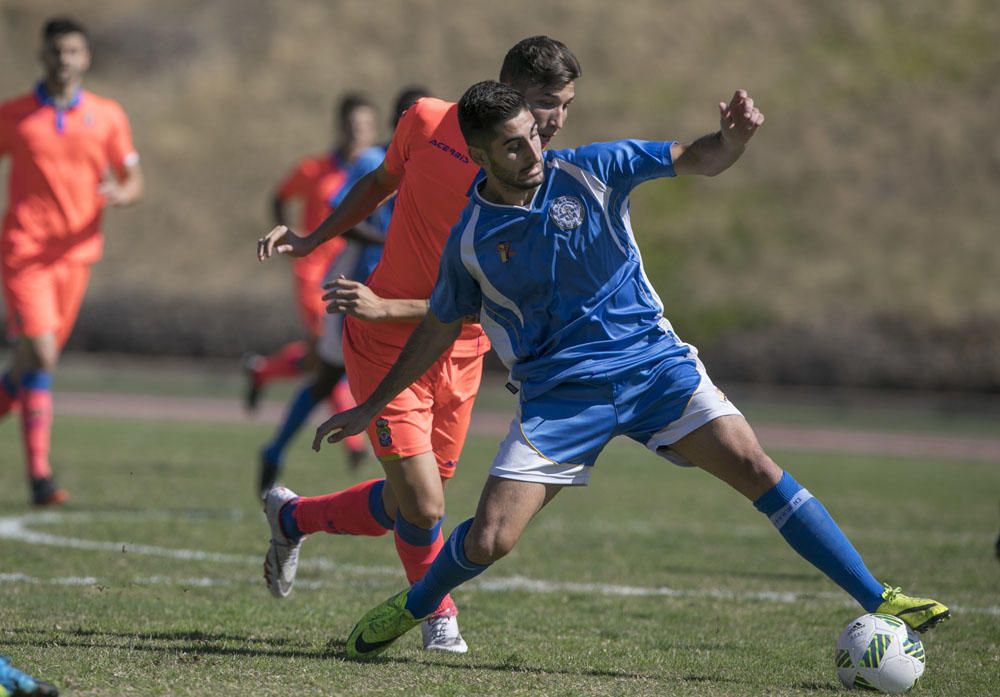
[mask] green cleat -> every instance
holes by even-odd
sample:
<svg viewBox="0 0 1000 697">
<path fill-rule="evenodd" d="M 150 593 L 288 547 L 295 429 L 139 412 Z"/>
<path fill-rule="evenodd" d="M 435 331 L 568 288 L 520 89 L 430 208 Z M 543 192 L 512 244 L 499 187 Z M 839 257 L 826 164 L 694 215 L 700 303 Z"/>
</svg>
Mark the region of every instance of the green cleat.
<svg viewBox="0 0 1000 697">
<path fill-rule="evenodd" d="M 904 620 L 914 631 L 923 632 L 933 627 L 940 622 L 950 617 L 950 610 L 944 605 L 932 599 L 910 597 L 902 593 L 900 588 L 893 588 L 886 585 L 882 597 L 884 602 L 877 608 L 876 613 L 892 615 Z"/>
<path fill-rule="evenodd" d="M 365 659 L 377 655 L 383 651 L 398 638 L 421 623 L 424 618 L 415 618 L 405 607 L 409 588 L 393 596 L 367 612 L 353 629 L 346 642 L 346 652 L 348 657 L 356 659 Z"/>
</svg>

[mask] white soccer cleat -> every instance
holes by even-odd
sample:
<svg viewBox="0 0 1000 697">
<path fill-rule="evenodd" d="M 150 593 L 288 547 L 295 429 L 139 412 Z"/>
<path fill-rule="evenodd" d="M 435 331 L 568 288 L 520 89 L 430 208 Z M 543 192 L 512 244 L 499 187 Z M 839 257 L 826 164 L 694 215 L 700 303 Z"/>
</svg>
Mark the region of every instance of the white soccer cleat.
<svg viewBox="0 0 1000 697">
<path fill-rule="evenodd" d="M 432 616 L 422 622 L 421 629 L 424 649 L 428 651 L 436 651 L 465 654 L 468 650 L 468 646 L 460 633 L 456 616 Z"/>
<path fill-rule="evenodd" d="M 270 594 L 278 598 L 286 598 L 291 591 L 295 579 L 300 548 L 304 537 L 294 542 L 286 537 L 280 523 L 280 513 L 284 505 L 299 498 L 295 493 L 284 487 L 276 487 L 269 490 L 264 497 L 264 511 L 271 530 L 271 537 L 264 563 L 264 578 Z"/>
</svg>

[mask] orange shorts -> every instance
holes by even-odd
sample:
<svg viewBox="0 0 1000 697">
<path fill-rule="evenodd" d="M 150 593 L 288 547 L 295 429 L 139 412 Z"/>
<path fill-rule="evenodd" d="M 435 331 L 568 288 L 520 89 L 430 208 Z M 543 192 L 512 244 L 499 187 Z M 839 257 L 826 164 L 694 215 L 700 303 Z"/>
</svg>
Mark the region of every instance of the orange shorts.
<svg viewBox="0 0 1000 697">
<path fill-rule="evenodd" d="M 384 461 L 406 458 L 433 451 L 442 478 L 452 477 L 467 435 L 473 406 L 481 382 L 483 363 L 483 356 L 453 357 L 445 354 L 426 373 L 385 407 L 368 426 L 368 434 L 377 457 Z M 372 393 L 397 359 L 400 349 L 382 344 L 372 337 L 370 330 L 358 329 L 357 321 L 347 321 L 345 325 L 343 342 L 345 366 L 350 386 L 356 400 L 361 402 Z"/>
<path fill-rule="evenodd" d="M 75 263 L 59 259 L 45 263 L 30 263 L 18 268 L 10 268 L 7 264 L 3 264 L 3 287 L 8 319 L 8 331 L 14 336 L 36 337 L 50 332 L 55 333 L 60 349 L 67 341 L 75 323 L 86 291 L 90 275 L 90 265 Z"/>
</svg>

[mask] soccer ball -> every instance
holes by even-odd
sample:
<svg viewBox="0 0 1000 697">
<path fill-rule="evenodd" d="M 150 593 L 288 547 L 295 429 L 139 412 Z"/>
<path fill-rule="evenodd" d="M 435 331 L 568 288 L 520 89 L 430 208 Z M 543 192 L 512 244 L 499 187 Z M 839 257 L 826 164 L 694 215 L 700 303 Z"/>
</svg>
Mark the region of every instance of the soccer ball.
<svg viewBox="0 0 1000 697">
<path fill-rule="evenodd" d="M 850 622 L 842 632 L 837 642 L 836 662 L 838 679 L 848 688 L 859 688 L 880 691 L 884 693 L 902 693 L 911 688 L 924 672 L 925 664 L 925 652 L 921 641 L 903 621 L 894 616 L 883 614 L 865 614 Z"/>
</svg>

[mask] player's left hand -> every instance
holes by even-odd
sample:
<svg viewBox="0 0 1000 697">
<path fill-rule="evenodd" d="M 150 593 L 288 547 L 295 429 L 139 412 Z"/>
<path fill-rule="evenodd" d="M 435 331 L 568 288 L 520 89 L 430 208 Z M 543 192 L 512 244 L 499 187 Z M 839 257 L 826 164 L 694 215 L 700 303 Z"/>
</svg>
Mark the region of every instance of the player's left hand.
<svg viewBox="0 0 1000 697">
<path fill-rule="evenodd" d="M 330 314 L 342 313 L 353 316 L 366 321 L 379 321 L 385 318 L 382 298 L 374 293 L 367 285 L 341 276 L 336 280 L 324 285 L 326 292 L 321 299 L 327 303 L 326 312 Z"/>
<path fill-rule="evenodd" d="M 336 443 L 352 435 L 358 434 L 365 430 L 372 417 L 363 404 L 346 411 L 335 414 L 317 428 L 312 445 L 314 451 L 319 452 L 321 447 L 323 438 L 326 437 L 328 443 Z"/>
<path fill-rule="evenodd" d="M 113 178 L 106 178 L 101 181 L 98 187 L 98 194 L 103 197 L 107 205 L 114 206 L 124 206 L 131 202 L 124 188 Z"/>
<path fill-rule="evenodd" d="M 754 104 L 753 100 L 744 89 L 740 89 L 735 92 L 733 97 L 728 105 L 724 102 L 719 102 L 720 116 L 720 130 L 724 140 L 742 146 L 746 144 L 764 122 L 764 115 Z"/>
</svg>

